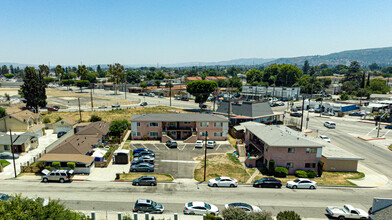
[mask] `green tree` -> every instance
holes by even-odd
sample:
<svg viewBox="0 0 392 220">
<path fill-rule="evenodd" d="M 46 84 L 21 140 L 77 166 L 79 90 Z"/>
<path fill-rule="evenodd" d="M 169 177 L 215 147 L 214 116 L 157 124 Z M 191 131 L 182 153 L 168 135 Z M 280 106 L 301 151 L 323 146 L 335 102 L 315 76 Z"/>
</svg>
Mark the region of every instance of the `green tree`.
<svg viewBox="0 0 392 220">
<path fill-rule="evenodd" d="M 229 86 L 231 87 L 238 88 L 242 88 L 242 82 L 240 78 L 236 76 L 232 77 L 229 80 Z"/>
<path fill-rule="evenodd" d="M 165 84 L 165 88 L 173 88 L 174 84 L 173 86 L 173 83 L 169 82 Z"/>
<path fill-rule="evenodd" d="M 304 64 L 302 68 L 303 74 L 309 74 L 310 66 L 308 60 L 306 60 L 305 59 Z"/>
<path fill-rule="evenodd" d="M 14 74 L 6 73 L 8 74 L 4 74 L 4 76 L 8 79 L 10 79 L 14 77 Z"/>
<path fill-rule="evenodd" d="M 0 107 L 0 118 L 2 118 L 6 116 L 7 115 L 6 110 L 2 107 Z"/>
<path fill-rule="evenodd" d="M 26 67 L 25 69 L 25 73 L 23 77 L 23 82 L 24 82 L 19 91 L 19 94 L 26 99 L 26 107 L 29 108 L 34 108 L 37 113 L 38 111 L 38 107 L 45 107 L 47 103 L 46 100 L 47 99 L 46 92 L 46 85 L 43 78 L 43 74 L 39 73 L 37 74 L 34 67 Z"/>
<path fill-rule="evenodd" d="M 78 69 L 76 71 L 77 78 L 78 76 L 80 79 L 81 80 L 87 80 L 87 77 L 88 71 L 85 65 L 78 65 Z"/>
<path fill-rule="evenodd" d="M 218 85 L 218 87 L 223 88 L 225 88 L 229 86 L 229 82 L 227 80 L 221 79 L 219 79 L 216 81 Z"/>
<path fill-rule="evenodd" d="M 4 75 L 9 73 L 9 71 L 6 65 L 3 65 L 1 69 L 1 75 Z"/>
<path fill-rule="evenodd" d="M 349 99 L 349 94 L 347 92 L 343 92 L 340 96 L 340 100 L 344 101 Z"/>
<path fill-rule="evenodd" d="M 277 76 L 277 82 L 278 86 L 283 86 L 290 87 L 295 83 L 296 83 L 298 79 L 302 76 L 302 70 L 297 67 L 297 66 L 285 64 L 281 64 L 283 65 L 280 65 L 279 72 Z"/>
<path fill-rule="evenodd" d="M 75 162 L 67 162 L 67 167 L 71 169 L 72 170 L 74 170 L 76 166 Z"/>
<path fill-rule="evenodd" d="M 379 70 L 380 68 L 380 67 L 377 63 L 373 63 L 368 66 L 371 71 Z"/>
<path fill-rule="evenodd" d="M 61 163 L 59 162 L 52 162 L 52 167 L 56 169 L 60 169 L 61 165 Z"/>
<path fill-rule="evenodd" d="M 50 83 L 55 81 L 55 79 L 51 77 L 44 77 L 44 81 L 46 85 Z"/>
<path fill-rule="evenodd" d="M 113 64 L 115 65 L 109 65 L 109 72 L 111 73 L 114 80 L 115 86 L 115 93 L 117 96 L 117 85 L 122 82 L 125 78 L 124 68 L 121 64 L 117 63 Z"/>
<path fill-rule="evenodd" d="M 379 79 L 372 79 L 370 82 L 370 87 L 369 87 L 372 91 L 374 93 L 380 93 L 384 94 L 389 92 L 390 91 L 390 87 L 387 85 L 385 80 Z"/>
<path fill-rule="evenodd" d="M 68 90 L 69 90 L 69 86 L 73 85 L 75 82 L 74 80 L 70 79 L 64 79 L 63 81 L 62 79 L 62 84 L 66 86 L 68 86 Z"/>
<path fill-rule="evenodd" d="M 279 73 L 280 67 L 280 65 L 274 64 L 271 65 L 264 69 L 262 77 L 262 81 L 268 83 L 268 85 L 270 85 L 275 82 L 271 80 L 271 77 L 276 76 L 276 78 Z"/>
<path fill-rule="evenodd" d="M 263 77 L 263 73 L 259 70 L 255 69 L 253 69 L 249 70 L 246 74 L 246 80 L 248 83 L 257 82 L 261 82 Z"/>
<path fill-rule="evenodd" d="M 106 76 L 106 74 L 102 69 L 100 65 L 98 65 L 97 68 L 98 77 L 102 78 Z"/>
<path fill-rule="evenodd" d="M 41 65 L 39 65 L 39 70 L 38 70 L 40 74 L 42 74 L 46 76 L 48 76 L 50 72 L 49 69 L 49 67 L 47 65 L 43 64 Z"/>
<path fill-rule="evenodd" d="M 367 80 L 366 87 L 369 87 L 370 85 L 370 71 L 367 76 Z"/>
<path fill-rule="evenodd" d="M 87 80 L 91 83 L 97 83 L 97 75 L 99 74 L 95 73 L 87 73 L 86 80 Z"/>
<path fill-rule="evenodd" d="M 147 87 L 147 83 L 143 83 L 145 82 L 141 83 L 140 82 L 140 86 L 142 89 L 143 91 L 144 89 L 144 92 Z"/>
<path fill-rule="evenodd" d="M 62 80 L 64 76 L 65 71 L 63 67 L 61 65 L 57 65 L 54 69 L 54 70 L 56 77 L 58 77 L 59 80 Z"/>
<path fill-rule="evenodd" d="M 80 88 L 80 92 L 82 93 L 82 88 L 85 87 L 89 86 L 90 84 L 91 83 L 87 80 L 78 80 L 80 81 L 76 81 L 76 86 Z"/>
<path fill-rule="evenodd" d="M 280 212 L 279 212 L 276 218 L 278 220 L 301 220 L 300 214 L 299 216 L 296 212 L 292 211 L 282 211 Z"/>
<path fill-rule="evenodd" d="M 46 117 L 44 117 L 42 121 L 44 124 L 50 124 L 51 122 L 50 118 Z"/>
<path fill-rule="evenodd" d="M 89 120 L 89 122 L 103 121 L 102 120 L 102 118 L 101 117 L 96 115 L 92 115 Z"/>
<path fill-rule="evenodd" d="M 213 81 L 200 80 L 198 81 L 193 81 L 187 84 L 187 92 L 196 97 L 195 102 L 199 104 L 205 103 L 207 100 L 209 96 L 218 86 L 217 82 Z"/>
<path fill-rule="evenodd" d="M 348 69 L 349 73 L 359 73 L 361 68 L 358 62 L 356 61 L 352 61 L 350 64 L 349 68 Z"/>
<path fill-rule="evenodd" d="M 126 74 L 126 80 L 128 83 L 135 84 L 140 83 L 141 79 L 140 74 L 138 72 L 134 71 L 128 71 Z"/>
<path fill-rule="evenodd" d="M 159 88 L 161 84 L 161 81 L 159 80 L 155 80 L 154 85 L 158 87 L 156 88 Z"/>
<path fill-rule="evenodd" d="M 121 136 L 124 131 L 128 128 L 129 124 L 128 120 L 124 119 L 125 120 L 116 120 L 111 122 L 109 129 L 112 135 L 117 136 Z"/>
<path fill-rule="evenodd" d="M 229 76 L 233 76 L 231 77 L 238 76 L 236 75 L 240 72 L 239 71 L 238 69 L 234 67 L 229 67 L 231 68 L 227 69 L 227 75 Z"/>
<path fill-rule="evenodd" d="M 159 71 L 160 72 L 156 73 L 154 79 L 159 80 L 163 80 L 165 78 L 165 74 L 163 72 Z"/>
</svg>

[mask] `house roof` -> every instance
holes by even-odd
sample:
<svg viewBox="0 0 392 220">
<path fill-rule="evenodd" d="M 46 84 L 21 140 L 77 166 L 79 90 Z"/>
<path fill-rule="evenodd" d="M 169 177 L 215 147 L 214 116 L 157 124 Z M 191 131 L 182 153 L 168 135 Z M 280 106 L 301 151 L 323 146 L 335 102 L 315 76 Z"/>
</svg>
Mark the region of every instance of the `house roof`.
<svg viewBox="0 0 392 220">
<path fill-rule="evenodd" d="M 109 122 L 99 121 L 97 122 L 93 122 L 88 125 L 81 130 L 76 134 L 81 135 L 95 135 L 99 134 L 100 136 L 105 135 L 107 135 L 109 132 L 110 123 Z"/>
<path fill-rule="evenodd" d="M 202 80 L 202 78 L 198 76 L 194 77 L 186 77 L 186 80 L 189 81 L 193 81 Z"/>
<path fill-rule="evenodd" d="M 67 123 L 71 125 L 75 125 L 77 122 L 76 120 L 70 117 L 66 117 L 68 118 L 65 118 L 61 120 L 54 123 L 53 123 L 54 125 L 57 124 L 61 123 L 62 121 Z"/>
<path fill-rule="evenodd" d="M 89 125 L 90 124 L 92 123 L 90 122 L 81 122 L 83 123 L 79 123 L 74 126 L 80 127 L 84 127 Z"/>
<path fill-rule="evenodd" d="M 32 138 L 36 137 L 36 134 L 29 132 L 24 133 L 19 135 L 12 135 L 13 143 L 15 145 L 20 145 L 24 143 L 26 143 L 26 141 L 31 139 Z M 10 135 L 9 135 L 6 133 L 0 132 L 0 144 L 3 145 L 11 145 L 11 140 Z"/>
<path fill-rule="evenodd" d="M 92 150 L 92 145 L 94 145 L 98 144 L 98 140 L 100 139 L 99 135 L 75 135 L 73 136 L 68 138 L 61 143 L 50 151 L 49 153 L 54 154 L 82 154 L 84 155 Z"/>
<path fill-rule="evenodd" d="M 20 107 L 13 106 L 11 107 L 6 108 L 7 115 L 8 114 L 12 114 L 23 111 Z"/>
<path fill-rule="evenodd" d="M 392 215 L 392 199 L 390 198 L 374 198 L 373 200 L 373 204 L 371 208 L 371 216 L 370 214 L 371 219 L 381 219 L 385 220 L 390 219 L 390 218 Z"/>
<path fill-rule="evenodd" d="M 313 141 L 302 134 L 289 128 L 285 126 L 275 125 L 266 125 L 261 123 L 253 122 L 245 122 L 240 124 L 243 126 L 269 146 L 272 147 L 323 147 L 323 145 L 317 142 Z"/>
<path fill-rule="evenodd" d="M 183 122 L 187 121 L 208 122 L 212 121 L 223 122 L 227 122 L 228 120 L 226 117 L 218 115 L 210 114 L 206 114 L 184 113 L 154 113 L 152 114 L 143 114 L 135 115 L 131 118 L 131 122 L 149 122 L 160 121 L 160 122 L 164 121 Z"/>
<path fill-rule="evenodd" d="M 86 164 L 90 164 L 94 161 L 94 157 L 78 154 L 53 154 L 49 153 L 44 155 L 37 161 L 54 162 L 54 161 L 65 162 L 77 162 Z"/>
<path fill-rule="evenodd" d="M 19 112 L 17 112 L 9 115 L 23 122 L 27 122 L 28 121 L 30 117 L 34 118 L 34 119 L 39 117 L 41 115 L 38 113 L 34 113 L 28 110 L 24 110 Z"/>
<path fill-rule="evenodd" d="M 275 115 L 271 108 L 268 102 L 247 102 L 245 101 L 241 103 L 235 103 L 231 102 L 231 114 L 238 116 L 245 116 L 255 118 L 265 116 Z M 218 108 L 216 112 L 224 114 L 228 114 L 229 102 L 224 100 L 225 101 L 222 101 Z"/>
<path fill-rule="evenodd" d="M 39 130 L 45 128 L 45 124 L 36 124 L 34 125 L 27 130 L 30 132 L 34 132 Z"/>
</svg>

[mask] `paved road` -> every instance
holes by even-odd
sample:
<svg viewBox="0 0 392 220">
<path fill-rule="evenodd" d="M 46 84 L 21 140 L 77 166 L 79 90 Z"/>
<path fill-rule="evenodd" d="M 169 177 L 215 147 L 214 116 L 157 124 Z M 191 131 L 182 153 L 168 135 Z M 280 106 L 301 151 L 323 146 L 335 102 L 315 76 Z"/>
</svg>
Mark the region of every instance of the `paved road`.
<svg viewBox="0 0 392 220">
<path fill-rule="evenodd" d="M 193 201 L 203 201 L 217 205 L 221 211 L 226 203 L 242 201 L 251 204 L 257 205 L 275 215 L 281 210 L 294 210 L 299 213 L 302 217 L 317 218 L 321 218 L 325 217 L 325 207 L 329 205 L 341 205 L 349 203 L 359 208 L 367 210 L 371 206 L 373 197 L 383 197 L 392 193 L 390 189 L 330 187 L 320 187 L 316 190 L 293 190 L 284 188 L 280 189 L 266 189 L 254 188 L 248 185 L 241 185 L 237 188 L 210 188 L 206 184 L 188 183 L 162 183 L 155 187 L 133 187 L 130 183 L 118 182 L 108 182 L 104 184 L 101 182 L 76 182 L 60 184 L 61 183 L 42 183 L 38 181 L 29 180 L 4 180 L 2 183 L 1 192 L 9 194 L 20 193 L 24 196 L 34 195 L 54 199 L 61 199 L 67 207 L 78 210 L 123 211 L 129 211 L 137 199 L 145 198 L 154 200 L 163 204 L 168 212 L 177 212 L 181 213 L 185 202 Z"/>
</svg>

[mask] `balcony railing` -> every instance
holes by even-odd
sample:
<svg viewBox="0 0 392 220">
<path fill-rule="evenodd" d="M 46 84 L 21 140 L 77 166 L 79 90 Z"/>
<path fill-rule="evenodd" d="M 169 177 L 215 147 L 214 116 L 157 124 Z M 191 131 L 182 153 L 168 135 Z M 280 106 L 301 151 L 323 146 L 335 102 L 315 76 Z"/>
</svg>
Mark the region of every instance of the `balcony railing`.
<svg viewBox="0 0 392 220">
<path fill-rule="evenodd" d="M 192 127 L 175 126 L 166 126 L 162 128 L 164 129 L 162 130 L 167 131 L 193 131 L 196 129 Z"/>
</svg>

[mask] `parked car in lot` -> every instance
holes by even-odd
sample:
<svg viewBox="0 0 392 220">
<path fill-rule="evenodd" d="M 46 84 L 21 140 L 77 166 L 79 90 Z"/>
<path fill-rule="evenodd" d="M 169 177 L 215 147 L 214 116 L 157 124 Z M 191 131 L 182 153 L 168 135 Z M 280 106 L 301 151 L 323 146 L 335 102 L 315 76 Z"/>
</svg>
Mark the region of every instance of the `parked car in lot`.
<svg viewBox="0 0 392 220">
<path fill-rule="evenodd" d="M 335 123 L 331 121 L 328 121 L 324 123 L 324 126 L 328 128 L 332 129 L 336 128 L 336 124 Z"/>
<path fill-rule="evenodd" d="M 149 149 L 143 148 L 140 148 L 133 150 L 133 155 L 134 155 L 143 151 L 149 151 Z"/>
<path fill-rule="evenodd" d="M 180 100 L 185 101 L 189 101 L 189 98 L 183 98 Z"/>
<path fill-rule="evenodd" d="M 343 220 L 347 218 L 350 219 L 359 219 L 364 220 L 369 218 L 369 214 L 365 211 L 361 209 L 355 208 L 352 206 L 347 204 L 342 207 L 328 206 L 326 209 L 327 214 L 331 217 L 334 218 L 336 218 L 340 220 Z"/>
<path fill-rule="evenodd" d="M 131 165 L 130 170 L 130 172 L 153 172 L 154 170 L 154 165 L 153 165 L 149 163 L 138 163 L 140 164 Z"/>
<path fill-rule="evenodd" d="M 113 108 L 119 108 L 120 106 L 120 104 L 118 102 L 117 104 L 113 104 L 112 107 Z"/>
<path fill-rule="evenodd" d="M 308 109 L 308 112 L 314 112 L 316 111 L 312 108 Z"/>
<path fill-rule="evenodd" d="M 11 152 L 0 152 L 0 159 L 13 159 L 13 156 Z M 19 158 L 19 155 L 14 153 L 14 155 L 15 159 Z"/>
<path fill-rule="evenodd" d="M 157 181 L 155 177 L 156 176 L 142 176 L 142 177 L 135 179 L 132 181 L 132 185 L 139 186 L 139 185 L 141 186 L 145 185 L 146 186 L 155 186 L 157 185 Z"/>
<path fill-rule="evenodd" d="M 50 171 L 46 169 L 45 169 L 41 171 L 44 175 L 41 177 L 43 182 L 54 181 L 58 181 L 61 183 L 72 180 L 71 179 L 71 177 L 74 171 L 72 170 L 56 170 Z"/>
<path fill-rule="evenodd" d="M 183 213 L 186 214 L 192 215 L 197 214 L 206 214 L 219 215 L 219 209 L 214 205 L 203 202 L 189 202 L 185 204 Z"/>
<path fill-rule="evenodd" d="M 155 97 L 155 94 L 154 93 L 150 93 L 149 96 L 150 97 Z"/>
<path fill-rule="evenodd" d="M 60 106 L 53 106 L 53 108 L 60 109 Z"/>
<path fill-rule="evenodd" d="M 144 94 L 142 93 L 137 94 L 140 96 L 144 96 Z"/>
<path fill-rule="evenodd" d="M 147 106 L 149 104 L 147 102 L 143 102 L 139 105 L 142 106 Z"/>
<path fill-rule="evenodd" d="M 297 112 L 293 112 L 289 114 L 291 115 L 289 116 L 296 117 L 302 117 L 302 113 Z"/>
<path fill-rule="evenodd" d="M 164 206 L 161 204 L 148 199 L 138 199 L 135 204 L 133 210 L 133 212 L 151 213 L 155 213 L 162 214 L 164 211 Z"/>
<path fill-rule="evenodd" d="M 102 109 L 106 109 L 108 107 L 104 105 L 102 105 L 97 108 Z"/>
<path fill-rule="evenodd" d="M 143 156 L 135 157 L 134 158 L 131 164 L 134 165 L 142 163 L 145 163 L 154 164 L 155 158 L 154 156 L 150 155 L 141 155 Z"/>
<path fill-rule="evenodd" d="M 237 187 L 238 185 L 238 181 L 235 179 L 228 177 L 219 177 L 215 179 L 210 179 L 208 183 L 208 186 L 213 187 Z"/>
<path fill-rule="evenodd" d="M 385 129 L 392 129 L 392 125 L 387 125 L 386 124 Z"/>
<path fill-rule="evenodd" d="M 163 95 L 159 95 L 158 98 L 164 98 L 164 96 Z"/>
<path fill-rule="evenodd" d="M 58 111 L 58 109 L 53 107 L 48 107 L 47 110 L 50 111 Z"/>
<path fill-rule="evenodd" d="M 225 208 L 227 209 L 232 208 L 238 208 L 244 210 L 244 211 L 249 213 L 252 212 L 262 212 L 262 208 L 261 210 L 259 207 L 252 205 L 250 205 L 246 203 L 242 203 L 238 202 L 239 203 L 235 203 L 225 204 Z"/>
<path fill-rule="evenodd" d="M 349 116 L 363 116 L 366 114 L 364 112 L 358 111 L 357 112 L 353 112 L 349 113 Z"/>
<path fill-rule="evenodd" d="M 169 140 L 166 142 L 166 146 L 170 148 L 173 148 L 171 147 L 176 148 L 177 148 L 177 142 L 174 140 Z"/>
<path fill-rule="evenodd" d="M 305 189 L 316 189 L 317 187 L 317 183 L 308 179 L 304 178 L 299 178 L 292 181 L 288 181 L 286 185 L 287 188 L 298 189 L 302 188 Z"/>
<path fill-rule="evenodd" d="M 253 183 L 253 187 L 272 188 L 280 188 L 282 187 L 282 183 L 281 181 L 274 178 L 268 178 L 267 177 L 257 180 Z"/>
<path fill-rule="evenodd" d="M 58 132 L 57 134 L 57 138 L 59 138 L 66 134 L 68 132 Z"/>
<path fill-rule="evenodd" d="M 325 141 L 329 143 L 331 142 L 329 138 L 327 136 L 321 135 L 320 134 L 320 138 Z"/>
<path fill-rule="evenodd" d="M 151 150 L 145 150 L 147 151 L 143 151 L 136 153 L 132 154 L 135 156 L 133 157 L 138 157 L 146 155 L 149 155 L 155 157 L 155 153 Z"/>
<path fill-rule="evenodd" d="M 316 113 L 320 113 L 322 111 L 319 109 L 315 109 L 314 113 L 315 112 Z"/>
<path fill-rule="evenodd" d="M 209 148 L 215 148 L 216 144 L 216 142 L 214 141 L 207 141 L 207 143 L 206 147 Z"/>
<path fill-rule="evenodd" d="M 203 145 L 203 141 L 199 140 L 197 140 L 195 146 L 195 148 L 202 148 L 204 144 Z"/>
</svg>

